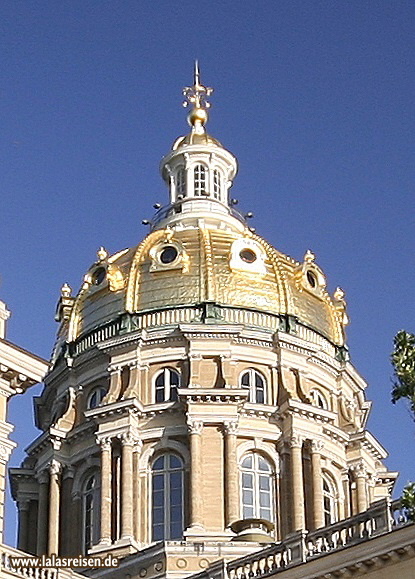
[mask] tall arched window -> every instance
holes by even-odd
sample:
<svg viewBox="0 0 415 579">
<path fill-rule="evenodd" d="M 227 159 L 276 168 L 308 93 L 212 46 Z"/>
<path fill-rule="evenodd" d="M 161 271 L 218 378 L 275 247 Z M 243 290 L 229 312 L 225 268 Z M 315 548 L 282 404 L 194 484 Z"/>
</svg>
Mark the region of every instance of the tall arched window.
<svg viewBox="0 0 415 579">
<path fill-rule="evenodd" d="M 202 195 L 206 193 L 206 169 L 203 165 L 199 164 L 194 167 L 194 196 L 198 196 Z"/>
<path fill-rule="evenodd" d="M 317 389 L 312 389 L 309 394 L 309 396 L 313 405 L 320 408 L 327 410 L 328 408 L 328 404 L 327 400 L 323 394 Z"/>
<path fill-rule="evenodd" d="M 216 200 L 221 198 L 221 194 L 222 184 L 221 174 L 219 170 L 215 169 L 213 173 L 213 196 Z"/>
<path fill-rule="evenodd" d="M 156 377 L 155 382 L 155 402 L 158 403 L 168 401 L 175 401 L 178 397 L 177 390 L 180 386 L 180 376 L 178 372 L 172 369 L 168 368 L 164 368 Z"/>
<path fill-rule="evenodd" d="M 241 464 L 241 482 L 242 516 L 243 519 L 254 518 L 260 518 L 270 521 L 274 521 L 274 494 L 273 471 L 270 462 L 258 453 L 249 453 L 243 457 Z"/>
<path fill-rule="evenodd" d="M 153 464 L 152 471 L 152 540 L 154 541 L 182 539 L 184 523 L 183 503 L 184 483 L 184 467 L 182 459 L 176 455 L 171 453 L 167 453 L 157 458 Z"/>
<path fill-rule="evenodd" d="M 330 525 L 338 520 L 337 489 L 335 484 L 331 477 L 324 473 L 322 480 L 323 490 L 323 508 L 325 523 L 325 525 Z"/>
<path fill-rule="evenodd" d="M 181 194 L 184 198 L 186 195 L 186 174 L 185 169 L 181 167 L 178 171 L 177 173 L 177 177 L 176 190 L 177 196 Z"/>
<path fill-rule="evenodd" d="M 250 402 L 266 404 L 267 402 L 266 389 L 266 383 L 264 377 L 257 371 L 251 368 L 242 373 L 240 379 L 240 383 L 241 387 L 249 389 L 249 400 Z"/>
<path fill-rule="evenodd" d="M 98 386 L 92 390 L 88 398 L 87 403 L 87 409 L 92 409 L 98 407 L 101 403 L 105 396 L 107 392 L 107 389 L 103 386 Z"/>
<path fill-rule="evenodd" d="M 100 497 L 99 478 L 97 474 L 91 474 L 85 481 L 82 491 L 83 534 L 83 548 L 85 555 L 91 547 L 99 541 L 100 529 Z"/>
</svg>

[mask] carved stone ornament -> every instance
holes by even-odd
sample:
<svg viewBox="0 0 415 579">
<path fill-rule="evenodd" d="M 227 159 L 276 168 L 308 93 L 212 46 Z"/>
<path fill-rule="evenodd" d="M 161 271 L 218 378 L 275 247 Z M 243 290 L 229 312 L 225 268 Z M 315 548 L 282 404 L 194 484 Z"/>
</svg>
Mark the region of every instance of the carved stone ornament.
<svg viewBox="0 0 415 579">
<path fill-rule="evenodd" d="M 231 421 L 225 421 L 223 425 L 224 431 L 226 435 L 236 435 L 238 431 L 238 422 L 237 420 L 233 420 Z"/>
<path fill-rule="evenodd" d="M 290 437 L 289 443 L 291 448 L 302 448 L 303 440 L 303 438 L 298 435 L 294 435 Z"/>
<path fill-rule="evenodd" d="M 188 419 L 188 425 L 187 423 L 188 429 L 190 434 L 196 434 L 200 435 L 202 433 L 203 427 L 204 426 L 203 421 L 199 420 Z"/>
</svg>

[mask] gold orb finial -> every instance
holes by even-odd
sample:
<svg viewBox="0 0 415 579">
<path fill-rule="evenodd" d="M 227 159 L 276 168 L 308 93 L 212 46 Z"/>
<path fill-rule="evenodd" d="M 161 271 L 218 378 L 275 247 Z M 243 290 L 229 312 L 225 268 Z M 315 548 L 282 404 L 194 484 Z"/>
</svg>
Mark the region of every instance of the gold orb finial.
<svg viewBox="0 0 415 579">
<path fill-rule="evenodd" d="M 213 88 L 202 85 L 200 81 L 200 75 L 198 62 L 196 59 L 194 70 L 194 85 L 190 87 L 185 87 L 183 90 L 183 94 L 186 99 L 183 103 L 184 108 L 190 105 L 188 104 L 194 105 L 188 116 L 188 122 L 194 129 L 202 131 L 204 130 L 204 126 L 208 119 L 207 109 L 210 108 L 210 104 L 207 99 L 213 92 Z"/>
</svg>

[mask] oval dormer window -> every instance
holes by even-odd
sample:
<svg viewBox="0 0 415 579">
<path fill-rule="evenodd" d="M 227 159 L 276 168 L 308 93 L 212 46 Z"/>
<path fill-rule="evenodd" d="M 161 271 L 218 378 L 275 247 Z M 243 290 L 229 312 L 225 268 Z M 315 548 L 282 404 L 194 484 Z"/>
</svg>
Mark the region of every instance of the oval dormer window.
<svg viewBox="0 0 415 579">
<path fill-rule="evenodd" d="M 245 248 L 240 251 L 239 255 L 242 261 L 246 262 L 247 263 L 253 263 L 256 261 L 257 257 L 256 253 L 251 249 L 249 248 Z"/>
<path fill-rule="evenodd" d="M 106 269 L 103 267 L 98 267 L 93 273 L 91 277 L 91 281 L 93 285 L 97 286 L 101 284 L 105 279 L 106 275 Z"/>
<path fill-rule="evenodd" d="M 160 262 L 164 264 L 169 264 L 175 261 L 175 260 L 178 256 L 178 251 L 175 246 L 169 245 L 164 247 L 161 251 L 159 255 Z"/>
<path fill-rule="evenodd" d="M 203 165 L 199 164 L 194 167 L 194 195 L 197 196 L 206 195 L 206 169 Z"/>
</svg>

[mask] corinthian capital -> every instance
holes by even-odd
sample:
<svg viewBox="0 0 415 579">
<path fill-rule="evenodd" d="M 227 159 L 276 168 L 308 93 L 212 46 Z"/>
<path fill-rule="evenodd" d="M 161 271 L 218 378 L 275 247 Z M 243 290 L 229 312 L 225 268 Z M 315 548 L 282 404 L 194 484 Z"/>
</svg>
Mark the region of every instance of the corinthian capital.
<svg viewBox="0 0 415 579">
<path fill-rule="evenodd" d="M 204 426 L 203 422 L 204 421 L 191 419 L 189 418 L 187 423 L 188 429 L 190 434 L 201 434 Z"/>
<path fill-rule="evenodd" d="M 236 435 L 238 431 L 238 420 L 233 420 L 229 421 L 225 421 L 223 425 L 223 428 L 226 435 Z"/>
</svg>

